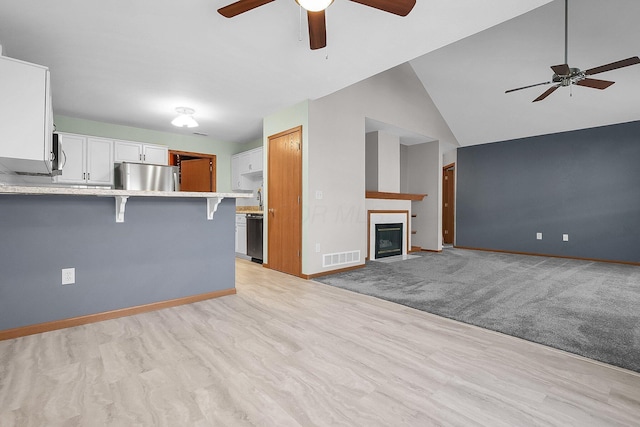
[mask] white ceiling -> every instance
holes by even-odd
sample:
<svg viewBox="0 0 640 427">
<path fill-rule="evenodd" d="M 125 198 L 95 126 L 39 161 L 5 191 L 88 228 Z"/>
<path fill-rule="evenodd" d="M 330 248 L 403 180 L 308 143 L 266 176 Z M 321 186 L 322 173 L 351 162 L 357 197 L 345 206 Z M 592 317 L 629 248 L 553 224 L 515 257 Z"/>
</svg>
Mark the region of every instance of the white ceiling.
<svg viewBox="0 0 640 427">
<path fill-rule="evenodd" d="M 549 87 L 541 86 L 507 94 L 505 90 L 551 80 L 552 73 L 550 66 L 564 63 L 564 0 L 558 0 L 480 33 L 418 58 L 410 62 L 457 139 L 462 146 L 640 120 L 640 64 L 596 75 L 594 78 L 616 81 L 614 85 L 603 91 L 576 86 L 560 88 L 543 101 L 531 103 Z M 569 40 L 568 59 L 569 65 L 583 70 L 640 55 L 640 0 L 569 0 Z"/>
<path fill-rule="evenodd" d="M 192 133 L 169 125 L 176 106 L 194 107 L 200 127 L 195 130 L 221 141 L 244 142 L 261 137 L 263 117 L 304 100 L 318 98 L 545 4 L 551 0 L 419 0 L 409 16 L 402 18 L 345 0 L 336 0 L 327 11 L 328 48 L 315 51 L 309 50 L 306 19 L 300 20 L 300 10 L 294 0 L 279 0 L 231 19 L 220 16 L 215 10 L 233 0 L 101 0 L 0 0 L 0 39 L 5 55 L 48 66 L 51 71 L 55 114 L 169 132 Z M 434 99 L 452 125 L 454 132 L 466 141 L 470 139 L 460 125 L 460 118 L 452 113 L 460 101 L 473 108 L 472 98 L 487 93 L 485 79 L 461 99 L 459 94 L 469 89 L 454 81 L 460 74 L 483 75 L 493 84 L 501 79 L 500 90 L 548 77 L 544 65 L 558 62 L 557 56 L 542 57 L 539 72 L 495 75 L 487 59 L 498 59 L 510 69 L 532 65 L 522 55 L 530 49 L 541 50 L 539 46 L 524 45 L 512 50 L 519 43 L 512 33 L 500 54 L 491 49 L 480 58 L 485 65 L 473 62 L 464 57 L 448 61 L 441 51 L 414 65 L 429 91 L 435 90 Z M 597 65 L 607 56 L 620 59 L 618 53 L 609 48 L 609 55 L 590 57 L 587 65 Z M 510 97 L 511 107 L 523 108 L 530 96 L 523 99 L 517 95 Z M 461 61 L 467 70 L 456 70 Z M 498 100 L 508 98 L 489 94 Z"/>
</svg>

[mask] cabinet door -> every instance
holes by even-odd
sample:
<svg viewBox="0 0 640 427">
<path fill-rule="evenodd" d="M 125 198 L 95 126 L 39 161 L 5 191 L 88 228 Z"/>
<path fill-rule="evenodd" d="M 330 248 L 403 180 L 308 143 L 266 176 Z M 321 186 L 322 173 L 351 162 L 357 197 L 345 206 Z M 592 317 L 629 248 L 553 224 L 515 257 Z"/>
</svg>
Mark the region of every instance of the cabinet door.
<svg viewBox="0 0 640 427">
<path fill-rule="evenodd" d="M 248 168 L 250 173 L 257 173 L 263 171 L 263 148 L 257 148 L 249 152 L 249 166 Z"/>
<path fill-rule="evenodd" d="M 112 185 L 114 173 L 113 150 L 113 140 L 94 138 L 87 138 L 87 170 L 87 183 L 101 185 Z"/>
<path fill-rule="evenodd" d="M 246 223 L 242 224 L 236 224 L 237 229 L 236 238 L 236 252 L 245 255 L 247 254 L 247 242 L 246 238 L 247 236 L 247 232 Z"/>
<path fill-rule="evenodd" d="M 86 179 L 86 138 L 82 136 L 59 134 L 59 143 L 62 149 L 61 157 L 62 167 L 62 174 L 56 178 L 57 182 L 72 183 L 85 183 Z"/>
<path fill-rule="evenodd" d="M 0 57 L 0 117 L 2 121 L 0 128 L 0 157 L 41 161 L 50 158 L 50 154 L 46 147 L 45 139 L 51 137 L 45 123 L 46 114 L 47 88 L 47 69 L 43 67 L 1 56 Z M 30 172 L 27 170 L 19 170 L 23 172 Z"/>
<path fill-rule="evenodd" d="M 168 165 L 168 147 L 164 146 L 144 144 L 143 149 L 143 162 L 146 163 L 161 165 Z"/>
<path fill-rule="evenodd" d="M 238 190 L 242 189 L 242 181 L 240 173 L 240 159 L 239 155 L 233 155 L 231 159 L 231 184 L 232 190 Z"/>
<path fill-rule="evenodd" d="M 143 144 L 129 141 L 114 141 L 114 162 L 118 163 L 122 162 L 141 163 L 142 161 L 143 148 Z"/>
<path fill-rule="evenodd" d="M 250 169 L 250 153 L 248 152 L 244 152 L 237 155 L 239 159 L 240 174 L 246 174 L 251 172 Z"/>
</svg>

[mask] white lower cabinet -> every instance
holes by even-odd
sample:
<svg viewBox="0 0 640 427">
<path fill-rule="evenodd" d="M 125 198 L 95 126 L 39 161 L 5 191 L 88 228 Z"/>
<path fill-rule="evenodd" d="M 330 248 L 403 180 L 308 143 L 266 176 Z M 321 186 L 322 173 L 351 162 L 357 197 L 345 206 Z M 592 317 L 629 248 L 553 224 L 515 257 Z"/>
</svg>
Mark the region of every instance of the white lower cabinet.
<svg viewBox="0 0 640 427">
<path fill-rule="evenodd" d="M 59 183 L 78 184 L 103 185 L 108 186 L 113 185 L 114 172 L 113 161 L 113 140 L 70 134 L 59 133 L 59 143 L 62 149 L 61 159 L 62 167 L 62 174 L 56 177 L 55 181 Z"/>
<path fill-rule="evenodd" d="M 246 214 L 236 214 L 236 222 L 235 245 L 235 252 L 241 254 L 246 255 L 247 251 L 247 241 L 246 218 Z"/>
</svg>

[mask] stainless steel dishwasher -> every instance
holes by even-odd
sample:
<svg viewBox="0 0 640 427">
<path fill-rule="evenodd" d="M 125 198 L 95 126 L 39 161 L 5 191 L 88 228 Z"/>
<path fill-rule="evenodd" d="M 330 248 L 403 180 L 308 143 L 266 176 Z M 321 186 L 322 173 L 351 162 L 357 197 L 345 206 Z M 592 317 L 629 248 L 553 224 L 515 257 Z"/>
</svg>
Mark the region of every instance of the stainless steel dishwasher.
<svg viewBox="0 0 640 427">
<path fill-rule="evenodd" d="M 253 262 L 262 263 L 263 259 L 263 214 L 247 214 L 246 220 L 247 242 L 247 255 L 250 256 Z"/>
</svg>

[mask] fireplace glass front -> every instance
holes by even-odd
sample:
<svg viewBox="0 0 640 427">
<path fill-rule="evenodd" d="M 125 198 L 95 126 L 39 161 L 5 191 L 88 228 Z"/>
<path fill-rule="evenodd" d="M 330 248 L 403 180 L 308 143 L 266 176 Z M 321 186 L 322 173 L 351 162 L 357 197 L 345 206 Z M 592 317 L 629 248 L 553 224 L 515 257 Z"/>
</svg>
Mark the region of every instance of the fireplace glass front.
<svg viewBox="0 0 640 427">
<path fill-rule="evenodd" d="M 391 224 L 375 224 L 375 259 L 392 256 L 402 255 L 403 233 L 403 223 L 393 223 Z"/>
</svg>

